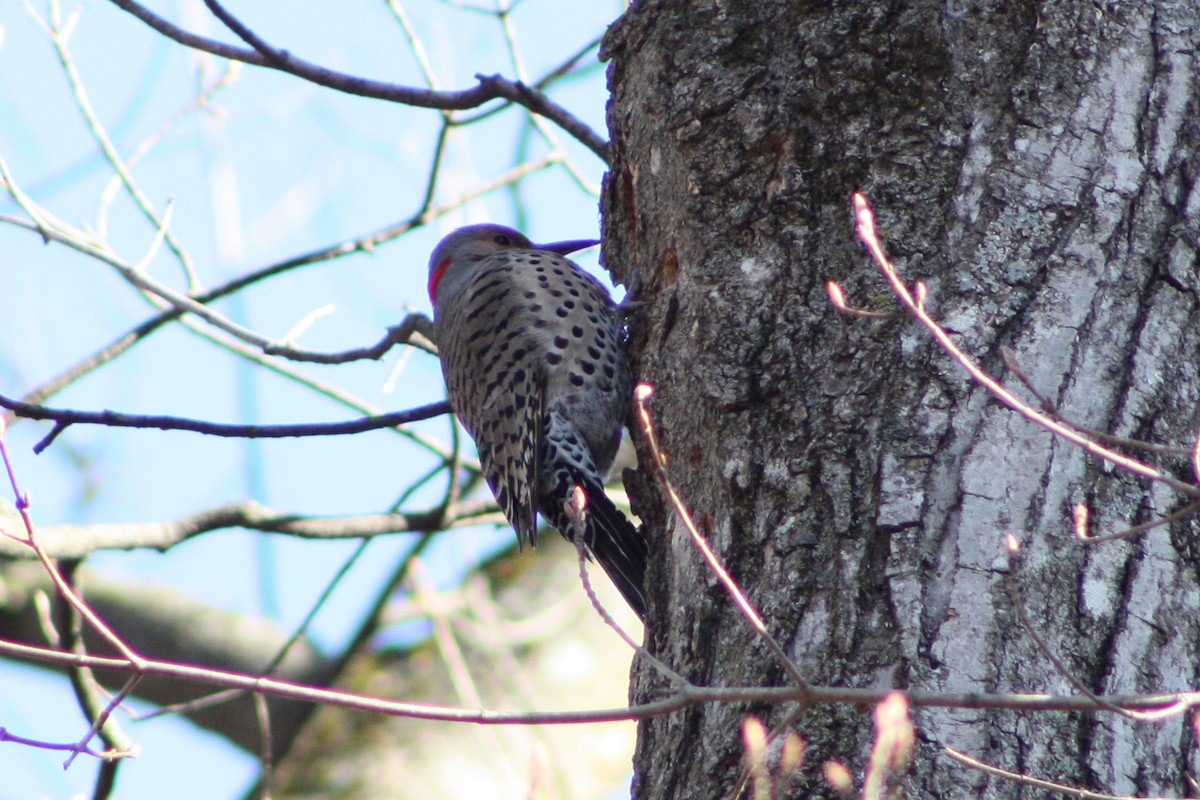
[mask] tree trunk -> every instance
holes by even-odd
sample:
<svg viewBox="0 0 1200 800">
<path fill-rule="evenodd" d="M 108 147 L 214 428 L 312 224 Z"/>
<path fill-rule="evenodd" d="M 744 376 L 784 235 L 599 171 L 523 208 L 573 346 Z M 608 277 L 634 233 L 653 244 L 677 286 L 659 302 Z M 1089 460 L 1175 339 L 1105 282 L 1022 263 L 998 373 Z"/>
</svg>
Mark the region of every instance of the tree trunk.
<svg viewBox="0 0 1200 800">
<path fill-rule="evenodd" d="M 856 305 L 879 304 L 888 289 L 854 237 L 849 198 L 858 189 L 869 195 L 890 253 L 906 280 L 927 282 L 930 308 L 969 354 L 1012 387 L 1000 348 L 1012 348 L 1032 385 L 1066 417 L 1109 433 L 1188 449 L 1198 426 L 1197 178 L 1200 11 L 1195 2 L 820 3 L 645 0 L 608 33 L 613 161 L 604 199 L 606 261 L 623 278 L 639 271 L 644 305 L 635 334 L 639 378 L 657 388 L 652 406 L 670 477 L 714 547 L 801 669 L 814 684 L 956 692 L 1075 692 L 1018 621 L 1008 590 L 1014 578 L 1035 627 L 1083 685 L 1106 694 L 1195 689 L 1200 658 L 1196 518 L 1123 540 L 1084 545 L 1072 535 L 1071 507 L 1087 502 L 1097 534 L 1154 519 L 1185 504 L 1178 493 L 1097 461 L 991 400 L 904 312 L 885 322 L 839 315 L 826 297 L 825 283 L 837 279 Z M 1197 758 L 1190 714 L 1147 725 L 1112 714 L 916 708 L 919 748 L 906 785 L 912 797 L 1016 797 L 1030 790 L 958 765 L 943 755 L 946 745 L 1006 769 L 1117 794 L 1190 794 Z M 787 685 L 788 677 L 734 608 L 652 482 L 634 487 L 635 506 L 652 529 L 647 647 L 698 685 Z M 742 770 L 741 720 L 750 713 L 777 724 L 788 708 L 708 705 L 642 723 L 636 760 L 637 794 L 645 798 L 723 797 Z M 808 744 L 807 764 L 787 796 L 825 796 L 821 763 L 833 758 L 861 771 L 874 734 L 870 715 L 846 705 L 807 709 L 792 725 Z M 1194 481 L 1184 454 L 1150 456 L 1182 480 Z M 1009 575 L 1004 535 L 1024 541 L 1023 567 Z M 633 691 L 639 700 L 663 682 L 642 665 Z"/>
</svg>

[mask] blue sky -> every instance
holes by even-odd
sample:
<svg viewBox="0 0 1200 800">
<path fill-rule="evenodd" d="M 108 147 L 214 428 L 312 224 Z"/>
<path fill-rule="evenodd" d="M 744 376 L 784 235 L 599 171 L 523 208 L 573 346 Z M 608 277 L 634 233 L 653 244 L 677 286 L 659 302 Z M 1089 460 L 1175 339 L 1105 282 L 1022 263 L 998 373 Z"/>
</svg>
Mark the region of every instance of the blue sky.
<svg viewBox="0 0 1200 800">
<path fill-rule="evenodd" d="M 171 230 L 191 255 L 206 287 L 263 265 L 387 227 L 418 208 L 437 122 L 437 114 L 343 95 L 249 66 L 202 111 L 179 123 L 132 171 L 158 212 L 172 202 Z M 215 440 L 190 434 L 71 428 L 43 456 L 30 453 L 47 426 L 22 423 L 11 429 L 9 444 L 39 525 L 162 520 L 251 496 L 278 509 L 326 516 L 382 512 L 431 461 L 393 433 L 266 443 Z M 431 247 L 447 230 L 470 221 L 528 222 L 534 240 L 592 237 L 598 234 L 597 200 L 559 168 L 529 178 L 522 188 L 523 218 L 509 193 L 499 192 L 376 252 L 309 268 L 266 283 L 217 308 L 267 336 L 282 336 L 313 311 L 330 308 L 299 340 L 307 348 L 337 350 L 373 343 L 409 309 L 428 313 L 424 266 Z M 79 113 L 52 45 L 20 3 L 0 7 L 0 153 L 27 194 L 64 222 L 89 230 L 102 226 L 113 249 L 134 263 L 148 251 L 155 230 L 120 190 L 102 220 L 96 212 L 113 175 Z M 0 393 L 18 397 L 150 316 L 153 309 L 103 265 L 0 223 Z M 358 416 L 331 400 L 253 367 L 194 334 L 165 330 L 53 399 L 51 405 L 267 423 L 327 421 Z M 107 574 L 188 592 L 214 605 L 274 617 L 285 627 L 296 622 L 354 544 L 306 543 L 233 532 L 201 537 L 164 555 L 138 552 L 101 555 L 91 564 Z M 69 46 L 97 115 L 125 157 L 224 71 L 225 62 L 181 49 L 109 3 L 87 0 L 62 10 L 77 15 Z M 420 72 L 393 13 L 381 2 L 281 4 L 247 0 L 228 7 L 268 40 L 314 62 L 367 77 L 420 86 Z M 257 772 L 253 760 L 182 722 L 162 719 L 134 730 L 144 755 L 122 771 L 120 796 L 237 797 Z M 517 75 L 494 18 L 442 2 L 404 3 L 443 88 L 468 88 L 477 72 Z M 572 4 L 569 14 L 554 0 L 528 0 L 513 13 L 513 27 L 527 74 L 537 78 L 599 34 L 621 11 L 618 3 Z M 64 742 L 80 736 L 80 717 L 65 681 L 38 671 L 0 664 L 0 725 L 23 735 Z M 443 397 L 434 360 L 415 355 L 398 370 L 399 350 L 383 361 L 298 369 L 384 410 L 397 410 Z M 444 199 L 513 168 L 521 137 L 516 114 L 504 114 L 455 135 L 438 195 Z M 90 794 L 94 767 L 84 762 L 63 773 L 61 756 L 0 744 L 0 798 Z M 336 647 L 354 615 L 406 545 L 394 536 L 379 543 L 318 619 L 313 633 L 319 644 Z M 512 535 L 491 529 L 445 538 L 428 560 L 435 579 L 448 582 Z M 553 90 L 553 97 L 603 133 L 605 91 L 600 67 Z M 233 42 L 198 0 L 153 4 L 154 10 L 195 31 Z M 604 165 L 560 134 L 557 138 L 585 183 L 598 189 Z M 179 263 L 161 251 L 148 268 L 156 278 L 182 288 Z M 422 426 L 429 435 L 446 439 L 446 419 Z M 531 138 L 530 154 L 546 153 L 548 145 Z M 22 215 L 6 198 L 0 214 Z M 411 505 L 438 497 L 436 485 Z M 594 267 L 595 251 L 579 260 Z"/>
</svg>

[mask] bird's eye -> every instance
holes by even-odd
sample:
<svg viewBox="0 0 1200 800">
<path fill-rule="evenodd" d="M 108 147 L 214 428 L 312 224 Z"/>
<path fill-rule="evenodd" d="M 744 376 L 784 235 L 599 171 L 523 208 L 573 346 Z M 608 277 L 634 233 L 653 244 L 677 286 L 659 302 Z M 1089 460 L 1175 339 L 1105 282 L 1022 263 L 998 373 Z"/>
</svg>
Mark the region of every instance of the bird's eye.
<svg viewBox="0 0 1200 800">
<path fill-rule="evenodd" d="M 493 241 L 498 244 L 504 246 L 510 246 L 514 243 L 509 235 L 501 233 L 494 236 Z"/>
</svg>

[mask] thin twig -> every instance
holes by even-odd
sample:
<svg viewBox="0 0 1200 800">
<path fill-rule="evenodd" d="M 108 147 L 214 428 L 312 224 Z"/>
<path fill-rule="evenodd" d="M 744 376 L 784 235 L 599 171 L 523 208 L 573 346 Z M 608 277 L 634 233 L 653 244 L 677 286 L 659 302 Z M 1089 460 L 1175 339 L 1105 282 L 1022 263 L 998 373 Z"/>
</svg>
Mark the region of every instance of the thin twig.
<svg viewBox="0 0 1200 800">
<path fill-rule="evenodd" d="M 895 294 L 914 316 L 934 337 L 942 348 L 994 397 L 1017 413 L 1053 433 L 1078 445 L 1094 455 L 1127 471 L 1163 483 L 1180 492 L 1193 497 L 1200 497 L 1200 487 L 1183 482 L 1162 471 L 1105 447 L 1038 411 L 1017 397 L 979 367 L 958 347 L 945 329 L 926 312 L 924 301 L 925 288 L 923 282 L 916 285 L 917 298 L 899 276 L 894 265 L 888 259 L 876 234 L 873 213 L 863 194 L 855 193 L 854 200 L 858 234 L 891 285 Z"/>
<path fill-rule="evenodd" d="M 576 486 L 564 504 L 564 508 L 572 529 L 571 542 L 576 546 L 580 579 L 586 594 L 593 608 L 608 627 L 612 630 L 640 657 L 644 659 L 669 680 L 673 688 L 682 688 L 691 686 L 690 682 L 635 641 L 613 618 L 600 601 L 591 584 L 587 568 L 588 554 L 586 546 L 585 516 L 586 512 L 586 494 L 581 486 Z"/>
<path fill-rule="evenodd" d="M 1081 503 L 1076 505 L 1074 511 L 1074 527 L 1077 540 L 1087 544 L 1094 544 L 1121 539 L 1128 539 L 1153 529 L 1195 516 L 1200 510 L 1200 500 L 1189 504 L 1178 510 L 1164 517 L 1107 534 L 1095 535 L 1088 534 L 1088 519 L 1090 515 L 1087 506 Z"/>
<path fill-rule="evenodd" d="M 163 552 L 187 540 L 214 530 L 237 528 L 281 534 L 304 539 L 357 539 L 396 533 L 422 533 L 432 530 L 444 531 L 462 527 L 503 523 L 504 519 L 491 497 L 458 504 L 448 512 L 439 507 L 423 511 L 343 517 L 314 517 L 272 509 L 253 501 L 248 501 L 215 507 L 176 519 L 157 522 L 78 525 L 64 525 L 38 530 L 41 551 L 51 558 L 80 559 L 101 550 L 153 549 Z M 23 537 L 7 535 L 0 538 L 0 558 L 17 559 L 35 557 Z"/>
<path fill-rule="evenodd" d="M 1000 353 L 1006 367 L 1035 398 L 1047 415 L 1100 442 L 1136 449 L 1146 452 L 1169 455 L 1184 455 L 1188 449 L 1166 445 L 1156 444 L 1140 440 L 1117 436 L 1078 423 L 1068 418 L 1055 407 L 1034 385 L 1021 368 L 1014 351 L 1009 346 L 1001 346 Z"/>
<path fill-rule="evenodd" d="M 270 662 L 262 671 L 262 675 L 274 675 L 288 654 L 310 628 L 318 612 L 323 609 L 336 588 L 365 553 L 373 539 L 369 537 L 364 537 L 355 550 L 342 564 L 336 574 L 329 579 L 321 593 L 313 603 L 306 615 L 295 628 L 284 643 L 279 647 Z M 246 693 L 238 690 L 222 690 L 193 700 L 162 707 L 138 716 L 139 721 L 169 714 L 190 713 L 241 697 Z"/>
<path fill-rule="evenodd" d="M 270 711 L 264 695 L 256 694 L 254 698 L 254 705 L 256 721 L 260 732 L 260 746 L 259 750 L 260 770 L 259 784 L 264 788 L 261 797 L 270 798 L 269 790 L 274 776 L 274 765 Z"/>
<path fill-rule="evenodd" d="M 851 316 L 873 319 L 889 319 L 896 316 L 895 312 L 887 312 L 865 308 L 853 307 L 848 304 L 844 292 L 836 281 L 828 281 L 826 285 L 828 295 L 831 302 L 837 310 Z"/>
<path fill-rule="evenodd" d="M 209 103 L 221 90 L 232 84 L 240 73 L 241 62 L 227 62 L 225 72 L 207 88 L 202 88 L 196 97 L 188 103 L 185 107 L 163 123 L 135 147 L 125 159 L 124 164 L 127 169 L 131 169 L 144 158 L 175 128 L 193 114 L 204 109 L 209 109 Z M 96 214 L 95 229 L 103 239 L 107 230 L 107 212 L 116 195 L 117 191 L 123 184 L 121 175 L 112 177 L 100 195 Z"/>
<path fill-rule="evenodd" d="M 1112 795 L 1057 783 L 1006 770 L 984 763 L 946 745 L 943 749 L 947 756 L 956 761 L 980 772 L 1024 785 L 1085 800 L 1176 800 L 1173 798 Z"/>
<path fill-rule="evenodd" d="M 677 515 L 688 531 L 693 541 L 711 570 L 726 589 L 743 615 L 786 670 L 802 693 L 811 687 L 796 665 L 770 633 L 760 615 L 738 585 L 725 569 L 694 522 L 688 510 L 676 492 L 666 473 L 665 466 L 665 457 L 659 446 L 648 407 L 648 402 L 653 393 L 653 388 L 643 383 L 636 386 L 634 392 L 635 406 L 652 455 L 653 467 L 672 503 Z"/>
<path fill-rule="evenodd" d="M 16 503 L 16 507 L 25 531 L 24 543 L 33 551 L 54 584 L 59 595 L 74 607 L 87 623 L 110 645 L 120 653 L 126 663 L 135 671 L 139 671 L 144 659 L 111 630 L 79 596 L 65 580 L 57 566 L 41 547 L 30 512 L 30 503 L 28 497 L 20 488 L 16 473 L 7 446 L 6 435 L 7 423 L 0 415 L 0 458 L 3 462 Z"/>
<path fill-rule="evenodd" d="M 26 9 L 47 35 L 54 47 L 71 88 L 77 106 L 83 115 L 89 130 L 104 156 L 125 187 L 130 196 L 146 218 L 165 240 L 182 267 L 190 287 L 195 288 L 197 282 L 193 263 L 190 257 L 168 229 L 169 216 L 159 217 L 148 197 L 139 188 L 95 112 L 66 43 L 74 21 L 69 21 L 65 27 L 61 19 L 58 0 L 49 0 L 50 19 L 48 23 L 40 18 L 26 0 Z"/>
<path fill-rule="evenodd" d="M 664 715 L 702 703 L 759 703 L 804 702 L 809 705 L 827 704 L 874 705 L 895 690 L 828 687 L 687 687 L 662 700 L 618 708 L 554 712 L 502 712 L 480 709 L 466 709 L 390 700 L 268 678 L 144 658 L 136 669 L 149 676 L 160 676 L 257 692 L 290 699 L 413 718 L 485 725 L 525 725 L 574 724 L 645 719 Z M 909 691 L 901 693 L 911 706 L 964 709 L 998 709 L 1020 711 L 1094 712 L 1108 709 L 1083 695 L 973 693 L 962 694 Z M 0 654 L 65 667 L 83 665 L 98 669 L 131 671 L 136 668 L 127 659 L 92 655 L 82 656 L 59 650 L 0 640 Z M 1165 695 L 1099 696 L 1103 703 L 1128 709 L 1160 709 L 1165 702 L 1177 701 L 1180 711 L 1200 707 L 1200 691 Z"/>
<path fill-rule="evenodd" d="M 520 85 L 535 95 L 530 98 L 531 102 L 543 100 L 547 103 L 552 103 L 545 95 L 530 86 L 530 80 L 522 55 L 522 51 L 517 42 L 517 36 L 511 13 L 502 7 L 496 15 L 501 28 L 504 40 L 514 72 Z M 562 152 L 562 148 L 555 135 L 540 113 L 529 116 L 529 123 L 537 130 L 552 152 Z M 581 171 L 572 164 L 564 154 L 562 165 L 568 174 L 581 190 L 599 198 L 599 188 L 588 183 Z"/>
<path fill-rule="evenodd" d="M 416 107 L 444 110 L 460 110 L 476 108 L 491 100 L 507 99 L 549 119 L 569 133 L 607 163 L 609 156 L 609 144 L 581 121 L 537 91 L 520 83 L 497 76 L 477 76 L 478 85 L 471 89 L 456 91 L 432 91 L 365 79 L 328 69 L 304 60 L 259 40 L 267 55 L 258 49 L 238 47 L 196 35 L 177 26 L 132 0 L 111 0 L 115 5 L 164 35 L 186 46 L 245 63 L 290 73 L 316 84 L 349 94 L 386 100 Z"/>
<path fill-rule="evenodd" d="M 188 431 L 216 437 L 258 439 L 345 435 L 394 427 L 443 415 L 450 412 L 448 403 L 441 401 L 408 410 L 334 423 L 308 423 L 269 425 L 229 424 L 162 415 L 148 415 L 126 414 L 106 410 L 97 412 L 50 408 L 34 405 L 0 395 L 0 406 L 8 409 L 19 417 L 36 420 L 51 420 L 60 428 L 75 424 L 91 424 L 109 427 Z M 39 453 L 49 442 L 45 441 L 34 448 Z M 56 437 L 60 431 L 56 429 L 53 433 Z"/>
<path fill-rule="evenodd" d="M 38 749 L 57 751 L 75 751 L 79 748 L 77 743 L 54 743 L 20 736 L 9 731 L 5 728 L 0 727 L 0 743 L 9 742 Z M 136 752 L 110 751 L 97 751 L 85 748 L 81 753 L 104 761 L 128 758 L 135 756 Z"/>
<path fill-rule="evenodd" d="M 76 667 L 69 671 L 71 684 L 81 709 L 92 726 L 91 732 L 79 744 L 81 748 L 71 755 L 64 767 L 68 767 L 77 754 L 84 751 L 93 734 L 98 732 L 105 745 L 105 751 L 135 752 L 135 745 L 111 716 L 112 710 L 116 708 L 118 701 L 111 698 L 105 702 L 106 693 L 92 671 L 85 667 Z M 66 634 L 69 650 L 82 655 L 87 653 L 84 641 L 82 617 L 72 605 L 64 602 L 59 604 L 60 627 Z M 113 760 L 108 768 L 101 770 L 93 795 L 107 795 L 115 781 L 115 774 L 119 762 Z M 68 584 L 75 588 L 80 561 L 63 562 L 61 573 Z M 127 685 L 131 690 L 140 676 L 134 674 Z"/>
<path fill-rule="evenodd" d="M 357 253 L 368 253 L 412 230 L 453 212 L 471 201 L 553 165 L 556 161 L 549 156 L 536 162 L 524 164 L 436 206 L 431 206 L 440 156 L 434 163 L 421 209 L 404 221 L 373 233 L 297 256 L 253 271 L 193 297 L 196 302 L 205 305 L 280 274 L 302 267 L 334 260 Z M 163 326 L 184 316 L 184 309 L 171 305 L 154 317 L 142 323 L 97 352 L 28 393 L 24 399 L 28 402 L 40 403 L 106 363 L 110 362 Z M 79 232 L 54 219 L 20 191 L 0 157 L 0 177 L 4 178 L 7 190 L 31 218 L 27 220 L 9 215 L 0 215 L 0 222 L 37 232 L 46 240 L 64 244 L 84 254 L 108 263 L 116 257 L 103 242 L 92 241 Z M 378 345 L 326 357 L 326 364 L 361 358 L 379 358 L 398 338 L 394 327 Z M 320 355 L 274 347 L 285 358 L 296 354 L 301 360 L 322 361 Z M 287 378 L 313 386 L 315 382 L 275 364 L 272 369 Z M 408 341 L 423 349 L 430 349 L 420 336 Z M 254 361 L 256 356 L 242 350 L 241 355 Z M 335 400 L 346 402 L 326 391 Z M 439 156 L 445 143 L 439 143 Z"/>
<path fill-rule="evenodd" d="M 84 751 L 91 739 L 98 735 L 102 729 L 106 727 L 111 720 L 111 716 L 120 705 L 133 692 L 144 676 L 140 673 L 136 672 L 128 678 L 120 691 L 109 700 L 96 716 L 90 728 L 77 744 L 77 749 L 69 755 L 63 765 L 64 770 L 69 768 L 78 754 Z"/>
<path fill-rule="evenodd" d="M 1093 692 L 1077 677 L 1048 645 L 1032 623 L 1030 619 L 1021 595 L 1018 575 L 1021 561 L 1020 544 L 1017 538 L 1011 534 L 1007 536 L 1008 572 L 1008 585 L 1010 597 L 1021 624 L 1032 639 L 1037 647 L 1061 675 L 1078 691 L 1093 700 L 1098 706 L 1133 720 L 1145 722 L 1166 718 L 1182 712 L 1183 708 L 1178 700 L 1161 708 L 1148 711 L 1131 710 L 1109 703 Z"/>
</svg>

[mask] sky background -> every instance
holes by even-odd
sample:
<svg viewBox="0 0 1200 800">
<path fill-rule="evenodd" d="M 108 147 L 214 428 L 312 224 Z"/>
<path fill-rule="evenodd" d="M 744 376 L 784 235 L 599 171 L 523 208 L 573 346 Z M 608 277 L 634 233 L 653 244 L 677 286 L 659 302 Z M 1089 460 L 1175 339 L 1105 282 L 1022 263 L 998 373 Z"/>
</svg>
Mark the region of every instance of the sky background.
<svg viewBox="0 0 1200 800">
<path fill-rule="evenodd" d="M 267 70 L 245 66 L 209 107 L 180 121 L 131 172 L 159 213 L 172 201 L 171 231 L 192 256 L 200 282 L 209 287 L 261 266 L 385 228 L 413 214 L 421 206 L 438 119 L 437 113 L 349 97 Z M 49 427 L 24 421 L 9 431 L 9 447 L 37 524 L 155 521 L 251 497 L 279 510 L 323 516 L 382 512 L 434 461 L 393 432 L 270 442 L 209 439 L 195 434 L 71 427 L 41 456 L 30 450 Z M 216 307 L 266 337 L 281 337 L 318 308 L 327 310 L 297 342 L 308 349 L 340 350 L 374 343 L 409 310 L 429 313 L 425 288 L 427 255 L 441 235 L 462 224 L 487 220 L 521 225 L 535 241 L 598 236 L 599 158 L 558 134 L 578 179 L 555 167 L 525 181 L 518 196 L 499 191 L 374 252 L 317 265 L 265 282 Z M 53 46 L 29 12 L 49 19 L 49 5 L 0 4 L 0 154 L 27 195 L 67 224 L 101 233 L 117 254 L 134 263 L 147 253 L 156 231 L 122 191 L 97 215 L 113 176 L 82 116 Z M 0 221 L 0 394 L 19 397 L 153 315 L 153 309 L 107 266 Z M 224 422 L 321 422 L 360 416 L 336 402 L 262 370 L 180 327 L 162 332 L 51 400 L 56 407 L 175 415 Z M 355 544 L 306 542 L 228 531 L 199 537 L 166 553 L 112 553 L 89 562 L 107 575 L 173 588 L 220 607 L 276 618 L 284 628 L 297 623 Z M 74 24 L 68 46 L 95 113 L 125 158 L 222 74 L 227 63 L 171 43 L 110 3 L 87 0 L 60 9 Z M 287 4 L 242 0 L 227 7 L 267 40 L 317 64 L 367 77 L 421 87 L 421 72 L 395 15 L 386 2 L 298 2 Z M 258 774 L 254 759 L 176 719 L 127 726 L 144 755 L 121 770 L 119 797 L 237 798 Z M 399 3 L 417 31 L 441 88 L 470 88 L 477 72 L 520 77 L 495 18 L 448 1 Z M 523 70 L 535 80 L 597 37 L 622 10 L 619 4 L 527 0 L 510 16 Z M 332 383 L 382 411 L 407 408 L 445 397 L 435 359 L 395 351 L 381 362 L 295 367 L 296 372 Z M 445 200 L 552 148 L 525 130 L 514 112 L 455 133 L 436 196 Z M 41 740 L 74 741 L 84 730 L 66 682 L 42 671 L 0 663 L 0 727 Z M 64 774 L 61 755 L 0 743 L 0 798 L 90 796 L 95 767 L 84 758 Z M 409 543 L 403 536 L 378 540 L 315 622 L 316 644 L 337 648 L 357 614 Z M 435 581 L 449 585 L 482 556 L 511 543 L 511 531 L 489 529 L 442 537 L 426 563 Z M 603 134 L 606 95 L 602 65 L 554 88 L 551 96 Z M 150 8 L 194 32 L 235 43 L 198 0 L 153 3 Z M 179 262 L 160 251 L 147 269 L 158 279 L 184 289 Z M 435 484 L 405 507 L 418 509 L 437 500 L 443 488 Z M 444 417 L 420 428 L 444 442 L 449 428 Z M 0 215 L 25 216 L 11 200 L 3 198 Z M 594 249 L 578 260 L 595 271 Z"/>
</svg>

